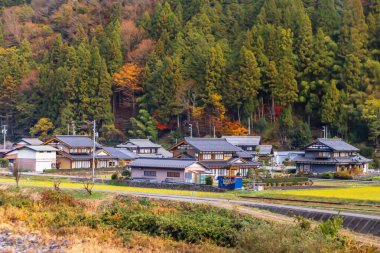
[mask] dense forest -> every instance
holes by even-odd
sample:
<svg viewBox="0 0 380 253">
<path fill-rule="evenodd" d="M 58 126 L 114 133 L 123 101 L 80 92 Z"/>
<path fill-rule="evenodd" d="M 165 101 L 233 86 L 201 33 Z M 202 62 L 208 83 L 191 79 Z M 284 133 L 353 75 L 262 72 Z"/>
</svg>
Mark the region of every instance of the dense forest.
<svg viewBox="0 0 380 253">
<path fill-rule="evenodd" d="M 220 136 L 224 134 L 261 134 L 266 142 L 289 148 L 300 148 L 313 137 L 321 137 L 322 127 L 326 126 L 330 137 L 339 136 L 352 142 L 374 147 L 380 145 L 380 0 L 131 0 L 34 0 L 28 1 L 2 1 L 0 47 L 0 117 L 2 124 L 7 124 L 12 138 L 30 134 L 45 138 L 54 133 L 90 132 L 92 120 L 96 120 L 101 142 L 113 143 L 127 137 L 148 137 L 169 142 L 189 134 L 190 127 L 194 136 Z"/>
</svg>

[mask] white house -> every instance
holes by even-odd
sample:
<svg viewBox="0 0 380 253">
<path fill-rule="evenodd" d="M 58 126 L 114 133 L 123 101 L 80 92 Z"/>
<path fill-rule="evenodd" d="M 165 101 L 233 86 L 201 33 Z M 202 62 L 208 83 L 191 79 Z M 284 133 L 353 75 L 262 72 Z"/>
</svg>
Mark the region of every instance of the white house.
<svg viewBox="0 0 380 253">
<path fill-rule="evenodd" d="M 9 159 L 11 165 L 16 166 L 21 170 L 25 170 L 37 172 L 44 172 L 42 170 L 55 168 L 56 164 L 56 151 L 59 151 L 55 148 L 50 146 L 24 146 L 15 149 L 7 153 L 4 158 Z"/>
</svg>

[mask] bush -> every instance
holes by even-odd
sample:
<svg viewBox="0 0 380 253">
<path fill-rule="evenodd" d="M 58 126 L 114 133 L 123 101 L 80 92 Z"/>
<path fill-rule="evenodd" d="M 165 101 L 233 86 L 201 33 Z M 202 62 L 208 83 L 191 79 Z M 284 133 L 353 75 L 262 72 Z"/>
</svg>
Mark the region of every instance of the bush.
<svg viewBox="0 0 380 253">
<path fill-rule="evenodd" d="M 75 207 L 77 203 L 72 195 L 66 192 L 62 191 L 46 190 L 41 193 L 41 199 L 40 201 L 43 206 L 50 206 L 63 205 Z"/>
<path fill-rule="evenodd" d="M 327 173 L 323 173 L 319 175 L 320 178 L 325 179 L 332 179 L 334 177 L 333 173 L 329 172 L 325 172 Z"/>
<path fill-rule="evenodd" d="M 347 180 L 352 180 L 353 178 L 348 172 L 344 171 L 339 171 L 341 172 L 335 172 L 333 177 L 334 179 Z"/>
<path fill-rule="evenodd" d="M 212 186 L 213 184 L 213 178 L 211 176 L 207 176 L 209 177 L 206 177 L 205 182 L 206 185 L 208 185 Z"/>
<path fill-rule="evenodd" d="M 112 174 L 111 177 L 112 180 L 118 180 L 120 178 L 120 174 L 117 172 L 116 172 Z"/>
<path fill-rule="evenodd" d="M 336 239 L 337 239 L 339 234 L 339 230 L 342 228 L 343 222 L 343 217 L 341 216 L 335 216 L 333 217 L 332 217 L 325 222 L 319 224 L 319 227 L 324 236 L 329 238 Z"/>
<path fill-rule="evenodd" d="M 126 169 L 122 171 L 122 176 L 129 178 L 131 177 L 131 171 L 127 169 Z"/>
<path fill-rule="evenodd" d="M 1 159 L 0 157 L 0 167 L 3 168 L 7 168 L 9 165 L 9 160 L 5 159 Z"/>
</svg>

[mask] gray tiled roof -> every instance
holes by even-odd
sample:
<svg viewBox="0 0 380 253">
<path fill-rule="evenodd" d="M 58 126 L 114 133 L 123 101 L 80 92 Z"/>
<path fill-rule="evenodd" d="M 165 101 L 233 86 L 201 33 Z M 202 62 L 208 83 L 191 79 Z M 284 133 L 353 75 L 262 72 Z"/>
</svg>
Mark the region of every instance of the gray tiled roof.
<svg viewBox="0 0 380 253">
<path fill-rule="evenodd" d="M 139 158 L 135 160 L 129 165 L 131 168 L 136 167 L 158 168 L 161 168 L 166 169 L 164 168 L 173 169 L 184 169 L 190 166 L 195 163 L 197 163 L 197 161 L 192 159 L 185 159 L 165 158 Z"/>
<path fill-rule="evenodd" d="M 236 154 L 238 157 L 245 158 L 253 158 L 253 154 L 243 150 L 243 151 L 236 152 Z"/>
<path fill-rule="evenodd" d="M 257 153 L 260 155 L 268 155 L 272 153 L 272 145 L 260 145 L 258 146 L 259 150 Z"/>
<path fill-rule="evenodd" d="M 172 153 L 168 151 L 162 147 L 160 148 L 158 148 L 158 154 L 160 154 L 164 157 L 166 158 L 170 158 L 173 157 L 173 153 Z"/>
<path fill-rule="evenodd" d="M 42 144 L 43 142 L 37 138 L 22 138 L 21 141 L 23 141 L 28 144 L 31 145 L 37 146 Z"/>
<path fill-rule="evenodd" d="M 154 143 L 148 139 L 131 139 L 125 143 L 118 145 L 118 147 L 125 147 L 129 148 L 131 147 L 148 148 L 160 148 L 161 146 L 157 144 Z"/>
<path fill-rule="evenodd" d="M 372 160 L 366 158 L 360 155 L 356 155 L 347 157 L 334 157 L 327 159 L 318 159 L 306 158 L 305 155 L 297 155 L 297 156 L 290 160 L 294 161 L 292 162 L 306 163 L 310 162 L 311 163 L 315 162 L 316 163 L 329 163 L 333 164 L 342 163 L 354 163 L 352 164 L 359 163 L 368 163 L 372 161 Z"/>
<path fill-rule="evenodd" d="M 242 149 L 233 145 L 222 138 L 190 138 L 186 137 L 185 140 L 189 145 L 193 146 L 193 147 L 201 152 L 237 152 L 242 151 Z"/>
<path fill-rule="evenodd" d="M 222 136 L 222 138 L 224 138 L 230 143 L 236 146 L 256 146 L 260 144 L 261 137 L 259 136 Z"/>
<path fill-rule="evenodd" d="M 87 136 L 81 135 L 57 135 L 56 138 L 57 139 L 65 143 L 71 147 L 93 147 L 93 140 Z M 102 146 L 96 143 L 96 146 L 98 147 Z"/>
<path fill-rule="evenodd" d="M 59 150 L 51 146 L 45 145 L 40 145 L 42 146 L 36 145 L 26 145 L 28 146 L 24 146 L 18 149 L 22 149 L 25 148 L 30 149 L 36 151 L 57 151 Z"/>
<path fill-rule="evenodd" d="M 319 142 L 329 147 L 334 150 L 339 151 L 359 151 L 359 149 L 343 141 L 342 139 L 338 138 L 334 139 L 330 138 L 318 138 L 318 142 Z"/>
<path fill-rule="evenodd" d="M 138 156 L 132 152 L 128 150 L 125 150 L 112 147 L 105 147 L 103 146 L 102 148 L 113 156 L 116 157 L 121 160 L 133 160 L 137 158 Z M 128 152 L 123 152 L 123 151 L 127 151 Z"/>
<path fill-rule="evenodd" d="M 57 154 L 58 155 L 60 154 L 66 157 L 68 157 L 74 160 L 89 160 L 93 159 L 93 154 L 70 154 L 66 152 L 62 151 L 58 151 Z M 114 156 L 96 155 L 95 154 L 95 158 L 98 159 L 118 159 L 118 158 Z"/>
</svg>

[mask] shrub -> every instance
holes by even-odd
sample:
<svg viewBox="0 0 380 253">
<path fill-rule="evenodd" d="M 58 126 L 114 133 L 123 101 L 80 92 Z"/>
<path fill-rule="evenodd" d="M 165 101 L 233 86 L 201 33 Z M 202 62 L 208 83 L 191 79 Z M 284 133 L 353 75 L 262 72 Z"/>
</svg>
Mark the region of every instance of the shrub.
<svg viewBox="0 0 380 253">
<path fill-rule="evenodd" d="M 77 203 L 72 195 L 66 192 L 62 191 L 48 190 L 46 190 L 41 193 L 41 199 L 40 201 L 43 206 L 65 205 L 74 207 Z"/>
<path fill-rule="evenodd" d="M 348 172 L 344 171 L 339 171 L 341 172 L 335 172 L 333 176 L 334 179 L 348 180 L 352 180 L 353 178 Z"/>
<path fill-rule="evenodd" d="M 127 169 L 126 169 L 122 171 L 122 176 L 129 178 L 131 177 L 131 171 Z"/>
<path fill-rule="evenodd" d="M 209 177 L 206 177 L 205 182 L 206 185 L 213 185 L 213 178 L 211 176 L 207 176 Z"/>
<path fill-rule="evenodd" d="M 332 175 L 334 174 L 330 172 L 326 172 L 319 175 L 319 177 L 323 179 L 332 179 L 334 175 Z"/>
<path fill-rule="evenodd" d="M 339 216 L 334 216 L 329 219 L 325 222 L 319 224 L 319 227 L 324 236 L 329 238 L 336 239 L 337 239 L 339 234 L 339 230 L 342 228 L 343 222 L 343 217 L 338 215 Z"/>
<path fill-rule="evenodd" d="M 0 157 L 0 167 L 3 168 L 7 168 L 9 165 L 9 160 L 5 159 L 1 159 Z"/>
<path fill-rule="evenodd" d="M 121 175 L 117 172 L 116 172 L 112 174 L 111 177 L 112 180 L 118 180 L 120 176 Z"/>
</svg>

